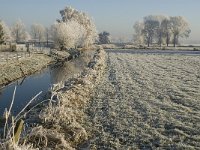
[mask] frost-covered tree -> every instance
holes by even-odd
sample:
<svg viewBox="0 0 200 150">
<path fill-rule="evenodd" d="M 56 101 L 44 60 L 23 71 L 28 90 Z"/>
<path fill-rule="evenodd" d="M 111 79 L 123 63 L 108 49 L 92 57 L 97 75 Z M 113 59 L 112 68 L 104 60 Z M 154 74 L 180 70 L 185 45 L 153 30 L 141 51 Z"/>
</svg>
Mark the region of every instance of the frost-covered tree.
<svg viewBox="0 0 200 150">
<path fill-rule="evenodd" d="M 99 43 L 102 44 L 109 44 L 110 42 L 110 33 L 107 32 L 105 31 L 99 34 Z"/>
<path fill-rule="evenodd" d="M 165 41 L 167 45 L 168 46 L 169 46 L 171 34 L 171 28 L 170 21 L 169 17 L 166 17 L 163 21 L 162 19 L 161 26 L 161 27 L 163 38 L 167 39 Z"/>
<path fill-rule="evenodd" d="M 38 40 L 39 44 L 43 39 L 44 41 L 45 35 L 45 29 L 43 25 L 39 24 L 34 24 L 31 26 L 31 30 L 32 36 L 35 40 Z"/>
<path fill-rule="evenodd" d="M 21 20 L 17 20 L 13 26 L 12 25 L 11 31 L 12 29 L 12 33 L 13 39 L 14 39 L 16 43 L 21 42 L 23 42 L 29 39 L 30 36 L 29 36 L 28 32 L 26 32 L 25 26 L 23 22 Z"/>
<path fill-rule="evenodd" d="M 148 17 L 144 17 L 144 28 L 142 32 L 142 33 L 144 36 L 145 42 L 147 43 L 148 47 L 153 43 L 153 39 L 157 34 L 157 32 L 159 28 L 159 22 L 156 20 L 154 20 L 150 17 L 152 16 L 146 16 Z"/>
<path fill-rule="evenodd" d="M 140 43 L 140 44 L 144 42 L 149 46 L 152 43 L 158 43 L 161 47 L 162 43 L 166 43 L 168 47 L 170 41 L 171 36 L 173 39 L 172 43 L 173 43 L 175 47 L 180 37 L 182 38 L 189 37 L 189 35 L 191 31 L 189 27 L 188 23 L 184 18 L 180 16 L 176 17 L 171 17 L 159 15 L 152 15 L 144 17 L 142 22 L 136 22 L 134 25 L 135 32 L 134 35 L 134 43 Z"/>
<path fill-rule="evenodd" d="M 144 23 L 139 21 L 137 21 L 134 25 L 134 27 L 133 25 L 134 31 L 133 40 L 135 44 L 144 44 L 144 35 L 143 37 L 142 32 L 144 28 Z"/>
<path fill-rule="evenodd" d="M 158 45 L 162 46 L 162 44 L 164 41 L 164 35 L 162 27 L 162 22 L 166 17 L 167 16 L 159 15 L 152 15 L 148 17 L 150 18 L 149 19 L 153 20 L 157 22 L 158 22 L 158 26 L 157 27 L 155 36 L 155 40 L 158 44 Z"/>
<path fill-rule="evenodd" d="M 185 18 L 181 16 L 177 16 L 173 17 L 170 17 L 170 26 L 171 26 L 170 28 L 173 35 L 173 40 L 174 48 L 178 42 L 179 38 L 179 37 L 184 38 L 190 37 L 189 36 L 189 35 L 191 31 L 189 27 L 189 25 Z"/>
<path fill-rule="evenodd" d="M 66 7 L 66 8 L 60 11 L 61 16 L 61 20 L 58 20 L 58 22 L 63 22 L 67 23 L 71 21 L 75 21 L 80 24 L 84 28 L 86 32 L 83 43 L 85 47 L 89 47 L 88 46 L 93 44 L 96 41 L 97 37 L 97 33 L 95 25 L 91 18 L 87 15 L 86 14 L 86 13 L 81 12 L 71 7 Z"/>
<path fill-rule="evenodd" d="M 75 21 L 68 21 L 67 23 L 65 22 L 60 22 L 53 25 L 52 28 L 53 39 L 55 43 L 55 46 L 61 49 L 62 50 L 71 48 L 75 48 L 83 45 L 82 40 L 83 42 L 86 33 L 85 29 L 79 23 Z"/>
<path fill-rule="evenodd" d="M 10 42 L 12 39 L 11 32 L 9 28 L 5 23 L 6 22 L 4 22 L 0 20 L 0 44 L 2 44 L 6 42 Z"/>
<path fill-rule="evenodd" d="M 0 44 L 3 44 L 4 42 L 4 34 L 3 27 L 0 23 Z"/>
</svg>

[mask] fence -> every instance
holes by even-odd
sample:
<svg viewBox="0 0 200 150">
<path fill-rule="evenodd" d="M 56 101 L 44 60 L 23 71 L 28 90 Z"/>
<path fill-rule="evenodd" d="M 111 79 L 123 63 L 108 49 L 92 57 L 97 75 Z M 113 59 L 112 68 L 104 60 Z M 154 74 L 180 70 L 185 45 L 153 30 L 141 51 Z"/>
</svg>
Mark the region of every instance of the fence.
<svg viewBox="0 0 200 150">
<path fill-rule="evenodd" d="M 26 52 L 1 52 L 0 55 L 0 63 L 4 62 L 8 62 L 10 60 L 18 60 L 22 58 L 30 57 L 30 53 Z"/>
<path fill-rule="evenodd" d="M 50 54 L 51 49 L 46 47 L 30 47 L 29 50 L 31 53 L 38 53 L 47 55 L 51 55 Z"/>
</svg>

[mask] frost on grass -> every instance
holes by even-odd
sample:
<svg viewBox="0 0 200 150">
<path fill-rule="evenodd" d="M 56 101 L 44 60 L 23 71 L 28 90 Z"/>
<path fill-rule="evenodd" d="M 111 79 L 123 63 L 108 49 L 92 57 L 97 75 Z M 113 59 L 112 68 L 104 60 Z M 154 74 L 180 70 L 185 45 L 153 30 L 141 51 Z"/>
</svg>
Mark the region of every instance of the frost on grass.
<svg viewBox="0 0 200 150">
<path fill-rule="evenodd" d="M 103 73 L 105 66 L 105 52 L 102 50 L 97 50 L 97 53 L 95 53 L 93 58 L 86 69 L 82 72 L 80 76 L 76 78 L 72 78 L 59 85 L 59 84 L 52 88 L 52 98 L 51 96 L 52 101 L 39 113 L 39 118 L 42 122 L 40 126 L 32 128 L 30 132 L 25 139 L 27 144 L 32 144 L 34 148 L 46 149 L 44 148 L 57 149 L 72 149 L 77 148 L 78 145 L 88 139 L 88 134 L 82 124 L 85 115 L 84 110 L 85 106 L 90 99 L 90 95 L 93 91 L 94 86 L 98 83 Z"/>
<path fill-rule="evenodd" d="M 120 53 L 120 51 L 112 52 L 108 51 L 108 67 L 102 81 L 96 88 L 95 93 L 86 110 L 88 117 L 86 123 L 85 121 L 86 130 L 89 130 L 92 134 L 88 141 L 90 149 L 196 149 L 200 148 L 200 91 L 200 56 L 172 55 L 158 55 L 142 54 Z"/>
</svg>

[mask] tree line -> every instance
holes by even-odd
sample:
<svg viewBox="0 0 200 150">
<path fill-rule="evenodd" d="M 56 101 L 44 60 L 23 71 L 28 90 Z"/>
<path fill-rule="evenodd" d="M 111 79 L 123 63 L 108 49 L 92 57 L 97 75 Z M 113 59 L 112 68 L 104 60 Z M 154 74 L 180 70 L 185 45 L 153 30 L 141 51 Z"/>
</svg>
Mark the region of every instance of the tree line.
<svg viewBox="0 0 200 150">
<path fill-rule="evenodd" d="M 30 33 L 28 32 L 27 31 L 25 25 L 21 20 L 17 20 L 11 27 L 8 27 L 5 23 L 5 22 L 0 20 L 0 44 L 2 44 L 8 42 L 14 42 L 18 43 L 22 42 L 26 42 L 29 40 L 37 41 L 38 43 L 43 42 L 47 42 L 47 45 L 50 39 L 54 42 L 55 47 L 61 49 L 61 50 L 66 49 L 80 47 L 87 47 L 94 43 L 97 40 L 98 36 L 97 31 L 95 25 L 93 21 L 86 13 L 82 12 L 79 11 L 71 7 L 67 7 L 60 11 L 61 19 L 57 19 L 56 23 L 55 23 L 49 27 L 45 27 L 41 24 L 37 24 L 37 23 L 31 25 L 30 29 Z"/>
<path fill-rule="evenodd" d="M 97 30 L 93 21 L 86 13 L 79 11 L 71 7 L 67 7 L 60 11 L 61 18 L 57 20 L 54 24 L 49 27 L 45 27 L 41 24 L 36 23 L 31 25 L 30 32 L 27 32 L 25 25 L 21 20 L 17 20 L 10 28 L 4 22 L 0 20 L 0 44 L 13 41 L 17 43 L 24 42 L 31 40 L 38 42 L 40 45 L 40 42 L 46 42 L 48 46 L 49 41 L 53 41 L 56 48 L 58 48 L 62 50 L 65 49 L 81 47 L 87 47 L 91 45 L 95 42 L 101 44 L 107 44 L 111 42 L 110 37 L 110 33 L 105 31 L 101 33 L 97 34 Z M 185 18 L 181 16 L 173 16 L 151 15 L 148 16 L 144 17 L 142 21 L 138 21 L 133 25 L 134 31 L 134 43 L 143 45 L 144 44 L 149 45 L 156 44 L 162 46 L 163 43 L 168 46 L 173 43 L 174 47 L 179 43 L 180 38 L 188 38 L 191 32 L 189 24 Z"/>
<path fill-rule="evenodd" d="M 134 43 L 139 44 L 146 44 L 149 46 L 152 44 L 157 44 L 161 46 L 163 45 L 161 44 L 167 44 L 165 45 L 169 46 L 169 44 L 173 44 L 174 47 L 178 44 L 179 40 L 179 38 L 186 38 L 190 36 L 191 31 L 189 27 L 189 24 L 185 18 L 181 16 L 170 16 L 154 15 L 150 15 L 145 17 L 144 17 L 142 21 L 138 21 L 135 23 L 133 27 L 135 32 L 134 33 Z"/>
</svg>

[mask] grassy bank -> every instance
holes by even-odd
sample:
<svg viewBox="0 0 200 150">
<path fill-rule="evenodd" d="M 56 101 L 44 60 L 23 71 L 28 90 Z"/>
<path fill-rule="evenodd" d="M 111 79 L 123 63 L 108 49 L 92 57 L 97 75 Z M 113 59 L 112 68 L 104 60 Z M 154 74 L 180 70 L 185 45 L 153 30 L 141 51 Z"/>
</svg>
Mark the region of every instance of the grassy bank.
<svg viewBox="0 0 200 150">
<path fill-rule="evenodd" d="M 15 60 L 9 61 L 6 63 L 0 64 L 0 85 L 4 85 L 9 83 L 15 80 L 20 78 L 31 74 L 42 69 L 42 68 L 46 66 L 51 62 L 53 61 L 51 57 L 41 54 L 31 54 L 30 57 L 23 58 L 19 60 Z"/>
<path fill-rule="evenodd" d="M 12 143 L 8 141 L 3 143 L 2 147 L 8 146 L 20 149 L 49 149 L 68 149 L 68 150 L 77 148 L 80 144 L 88 139 L 88 133 L 82 125 L 86 115 L 84 111 L 86 105 L 90 99 L 90 96 L 93 91 L 93 89 L 99 82 L 102 75 L 104 71 L 105 65 L 105 51 L 100 49 L 95 53 L 93 58 L 88 64 L 84 71 L 76 78 L 72 78 L 64 82 L 58 84 L 53 86 L 51 93 L 50 103 L 46 104 L 42 110 L 37 111 L 37 108 L 29 117 L 30 119 L 37 118 L 39 124 L 29 129 L 25 136 L 22 137 L 18 145 Z M 1 150 L 1 144 L 0 147 Z"/>
</svg>

